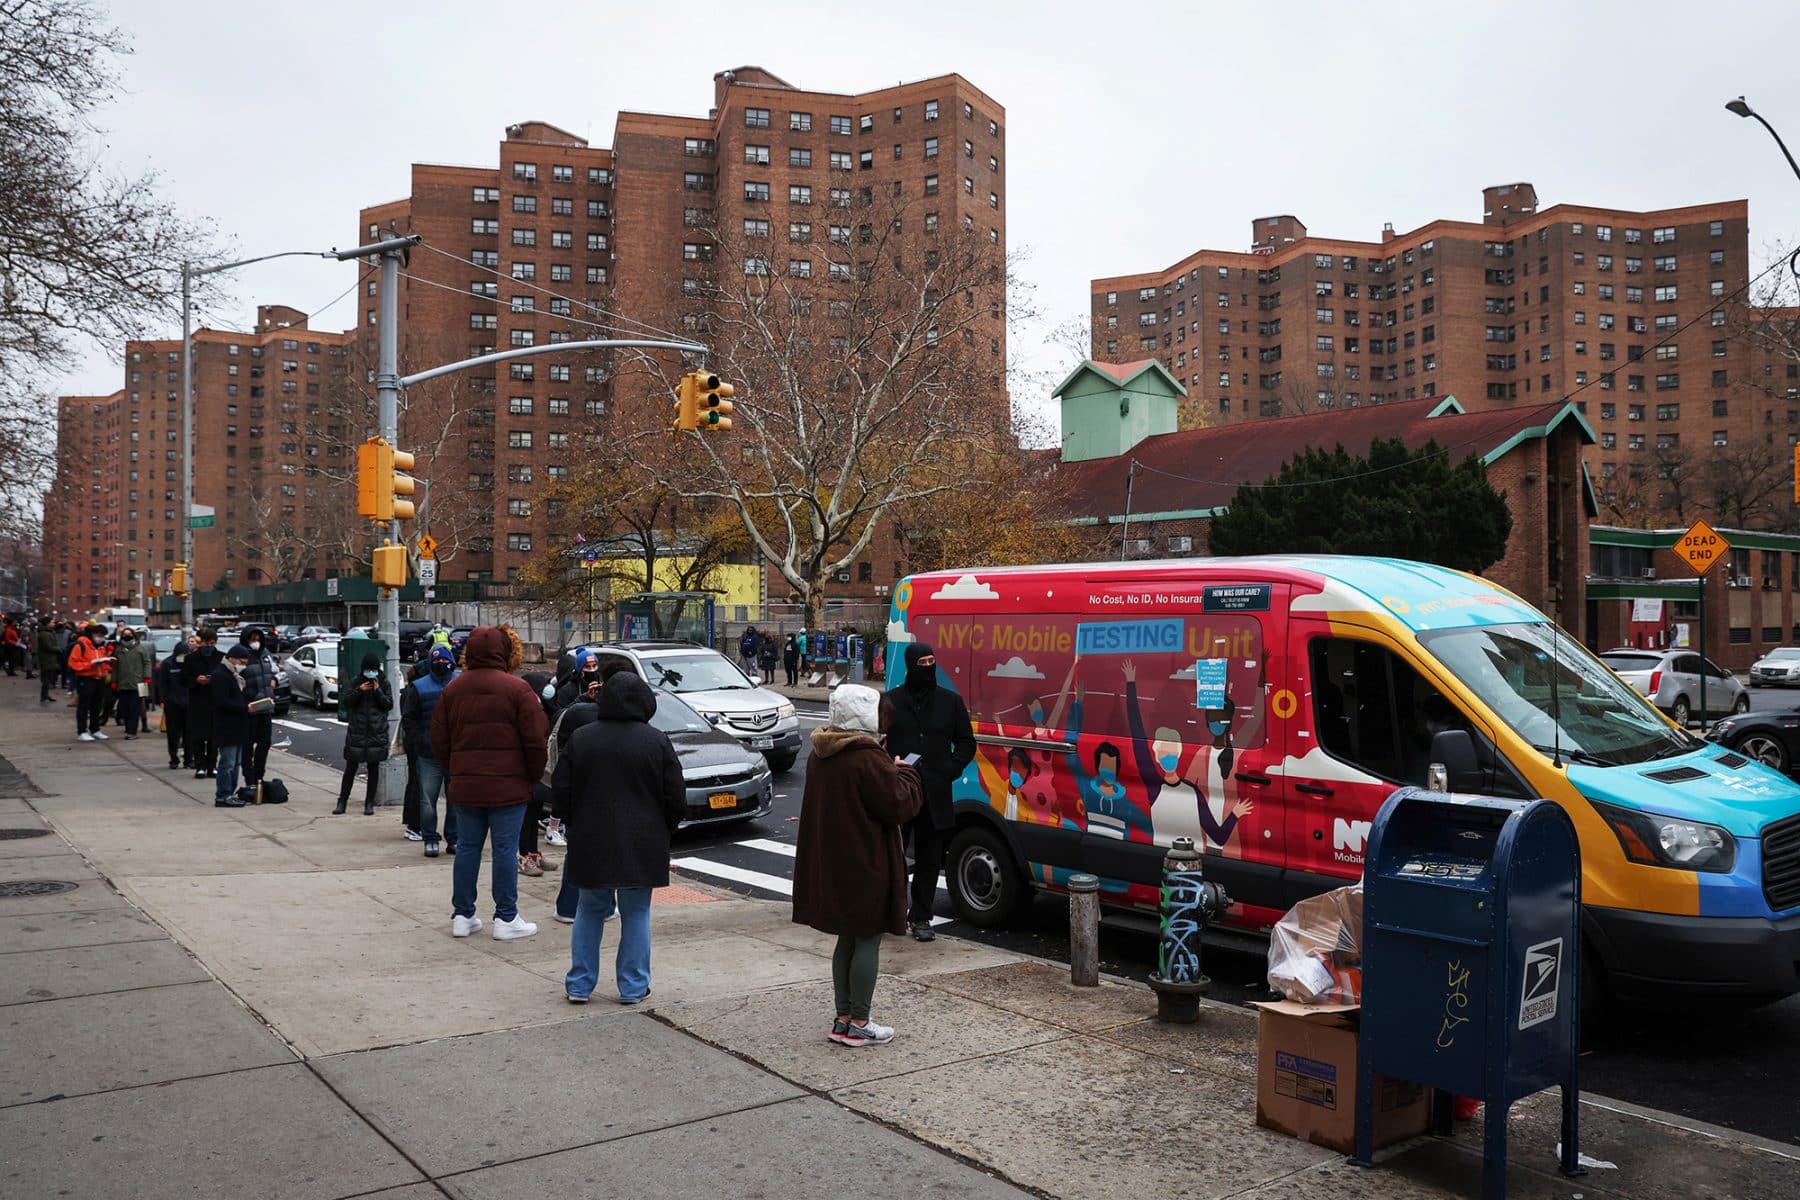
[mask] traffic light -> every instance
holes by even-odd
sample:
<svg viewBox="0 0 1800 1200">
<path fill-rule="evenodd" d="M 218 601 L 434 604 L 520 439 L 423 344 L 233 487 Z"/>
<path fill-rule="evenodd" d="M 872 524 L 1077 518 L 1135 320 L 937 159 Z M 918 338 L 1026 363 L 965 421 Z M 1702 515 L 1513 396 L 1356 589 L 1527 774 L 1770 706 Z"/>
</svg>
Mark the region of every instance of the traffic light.
<svg viewBox="0 0 1800 1200">
<path fill-rule="evenodd" d="M 682 376 L 678 383 L 674 427 L 675 431 L 694 431 L 699 425 L 697 377 L 693 372 Z"/>
<path fill-rule="evenodd" d="M 384 544 L 373 551 L 372 564 L 372 581 L 377 587 L 398 588 L 403 587 L 407 584 L 408 568 L 406 550 L 403 545 Z"/>
<path fill-rule="evenodd" d="M 369 439 L 358 447 L 358 514 L 379 522 L 413 518 L 415 509 L 411 500 L 402 498 L 414 495 L 416 483 L 408 473 L 414 468 L 416 460 L 412 453 L 398 450 L 380 436 Z"/>
<path fill-rule="evenodd" d="M 722 382 L 717 375 L 709 372 L 695 372 L 691 376 L 695 381 L 695 389 L 698 395 L 698 412 L 697 417 L 700 428 L 710 430 L 729 430 L 732 426 L 730 415 L 734 407 L 729 398 L 735 394 L 732 385 Z"/>
<path fill-rule="evenodd" d="M 188 572 L 186 564 L 175 564 L 168 573 L 168 589 L 171 595 L 184 596 L 188 594 Z"/>
</svg>

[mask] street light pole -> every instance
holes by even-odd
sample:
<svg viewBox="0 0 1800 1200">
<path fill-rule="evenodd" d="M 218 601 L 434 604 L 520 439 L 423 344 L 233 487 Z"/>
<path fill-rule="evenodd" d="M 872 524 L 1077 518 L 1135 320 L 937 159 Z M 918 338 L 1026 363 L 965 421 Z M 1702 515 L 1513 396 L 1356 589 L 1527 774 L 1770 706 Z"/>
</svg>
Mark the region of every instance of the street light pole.
<svg viewBox="0 0 1800 1200">
<path fill-rule="evenodd" d="M 1780 136 L 1771 124 L 1748 105 L 1744 97 L 1740 96 L 1724 105 L 1727 110 L 1741 117 L 1753 118 L 1765 128 L 1774 139 L 1797 178 L 1800 178 L 1800 167 Z"/>
<path fill-rule="evenodd" d="M 182 626 L 189 629 L 193 626 L 193 595 L 197 582 L 194 572 L 192 523 L 194 499 L 192 423 L 193 419 L 191 287 L 194 278 L 280 258 L 302 256 L 325 258 L 333 256 L 328 252 L 304 251 L 286 251 L 222 264 L 199 266 L 184 260 L 181 265 L 181 299 L 182 321 L 181 376 L 182 501 L 181 561 L 188 571 L 187 591 L 182 598 Z"/>
</svg>

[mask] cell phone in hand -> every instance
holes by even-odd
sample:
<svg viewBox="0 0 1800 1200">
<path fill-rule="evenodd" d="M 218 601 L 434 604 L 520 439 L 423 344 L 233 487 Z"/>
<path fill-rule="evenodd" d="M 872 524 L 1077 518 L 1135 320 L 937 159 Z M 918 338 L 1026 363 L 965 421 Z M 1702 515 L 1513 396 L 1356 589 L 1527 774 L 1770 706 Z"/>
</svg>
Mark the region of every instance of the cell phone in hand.
<svg viewBox="0 0 1800 1200">
<path fill-rule="evenodd" d="M 912 766 L 916 766 L 922 756 L 916 752 L 904 756 L 899 760 L 905 765 Z"/>
</svg>

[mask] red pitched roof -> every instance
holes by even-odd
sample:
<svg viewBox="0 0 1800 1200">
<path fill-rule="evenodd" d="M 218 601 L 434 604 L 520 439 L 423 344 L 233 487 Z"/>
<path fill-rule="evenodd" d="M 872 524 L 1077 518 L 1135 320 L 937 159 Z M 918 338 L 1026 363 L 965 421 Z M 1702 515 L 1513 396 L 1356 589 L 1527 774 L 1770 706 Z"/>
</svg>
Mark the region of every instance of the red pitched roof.
<svg viewBox="0 0 1800 1200">
<path fill-rule="evenodd" d="M 1130 362 L 1113 364 L 1089 360 L 1088 365 L 1108 375 L 1122 384 L 1150 363 L 1157 361 L 1153 359 L 1143 359 Z"/>
<path fill-rule="evenodd" d="M 1242 483 L 1260 483 L 1278 474 L 1280 467 L 1304 448 L 1332 449 L 1341 444 L 1353 454 L 1366 454 L 1371 440 L 1398 438 L 1411 449 L 1434 440 L 1459 462 L 1470 454 L 1486 456 L 1518 435 L 1549 426 L 1571 407 L 1563 402 L 1475 413 L 1448 412 L 1431 418 L 1444 399 L 1427 399 L 1290 417 L 1257 420 L 1216 428 L 1199 428 L 1150 437 L 1118 457 L 1065 464 L 1060 468 L 1070 506 L 1084 516 L 1106 517 L 1124 513 L 1129 463 L 1136 461 L 1130 510 L 1138 514 L 1224 508 Z"/>
</svg>

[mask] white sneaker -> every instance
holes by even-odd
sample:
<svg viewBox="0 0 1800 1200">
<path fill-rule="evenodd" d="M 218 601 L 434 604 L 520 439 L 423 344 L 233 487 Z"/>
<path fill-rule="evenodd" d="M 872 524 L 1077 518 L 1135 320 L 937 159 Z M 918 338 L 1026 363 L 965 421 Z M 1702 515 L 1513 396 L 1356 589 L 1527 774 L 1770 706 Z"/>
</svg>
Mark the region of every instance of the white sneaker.
<svg viewBox="0 0 1800 1200">
<path fill-rule="evenodd" d="M 516 940 L 530 937 L 538 933 L 538 926 L 534 923 L 525 920 L 519 916 L 515 916 L 511 921 L 495 921 L 492 937 L 496 940 Z"/>
<path fill-rule="evenodd" d="M 852 1024 L 847 1031 L 853 1035 L 861 1035 L 869 1044 L 882 1045 L 892 1042 L 896 1032 L 894 1028 L 882 1025 L 872 1020 L 868 1020 L 864 1025 L 859 1026 Z"/>
<path fill-rule="evenodd" d="M 91 742 L 95 740 L 95 738 L 93 734 L 84 731 L 79 734 L 78 740 L 84 742 Z"/>
<path fill-rule="evenodd" d="M 108 735 L 102 731 L 95 731 L 92 735 L 91 740 L 109 740 Z"/>
<path fill-rule="evenodd" d="M 568 843 L 560 822 L 554 821 L 546 827 L 544 837 L 552 846 L 565 847 Z"/>
<path fill-rule="evenodd" d="M 484 926 L 480 916 L 464 917 L 460 915 L 453 917 L 452 933 L 454 937 L 461 938 L 468 937 L 472 933 L 480 930 Z"/>
</svg>

